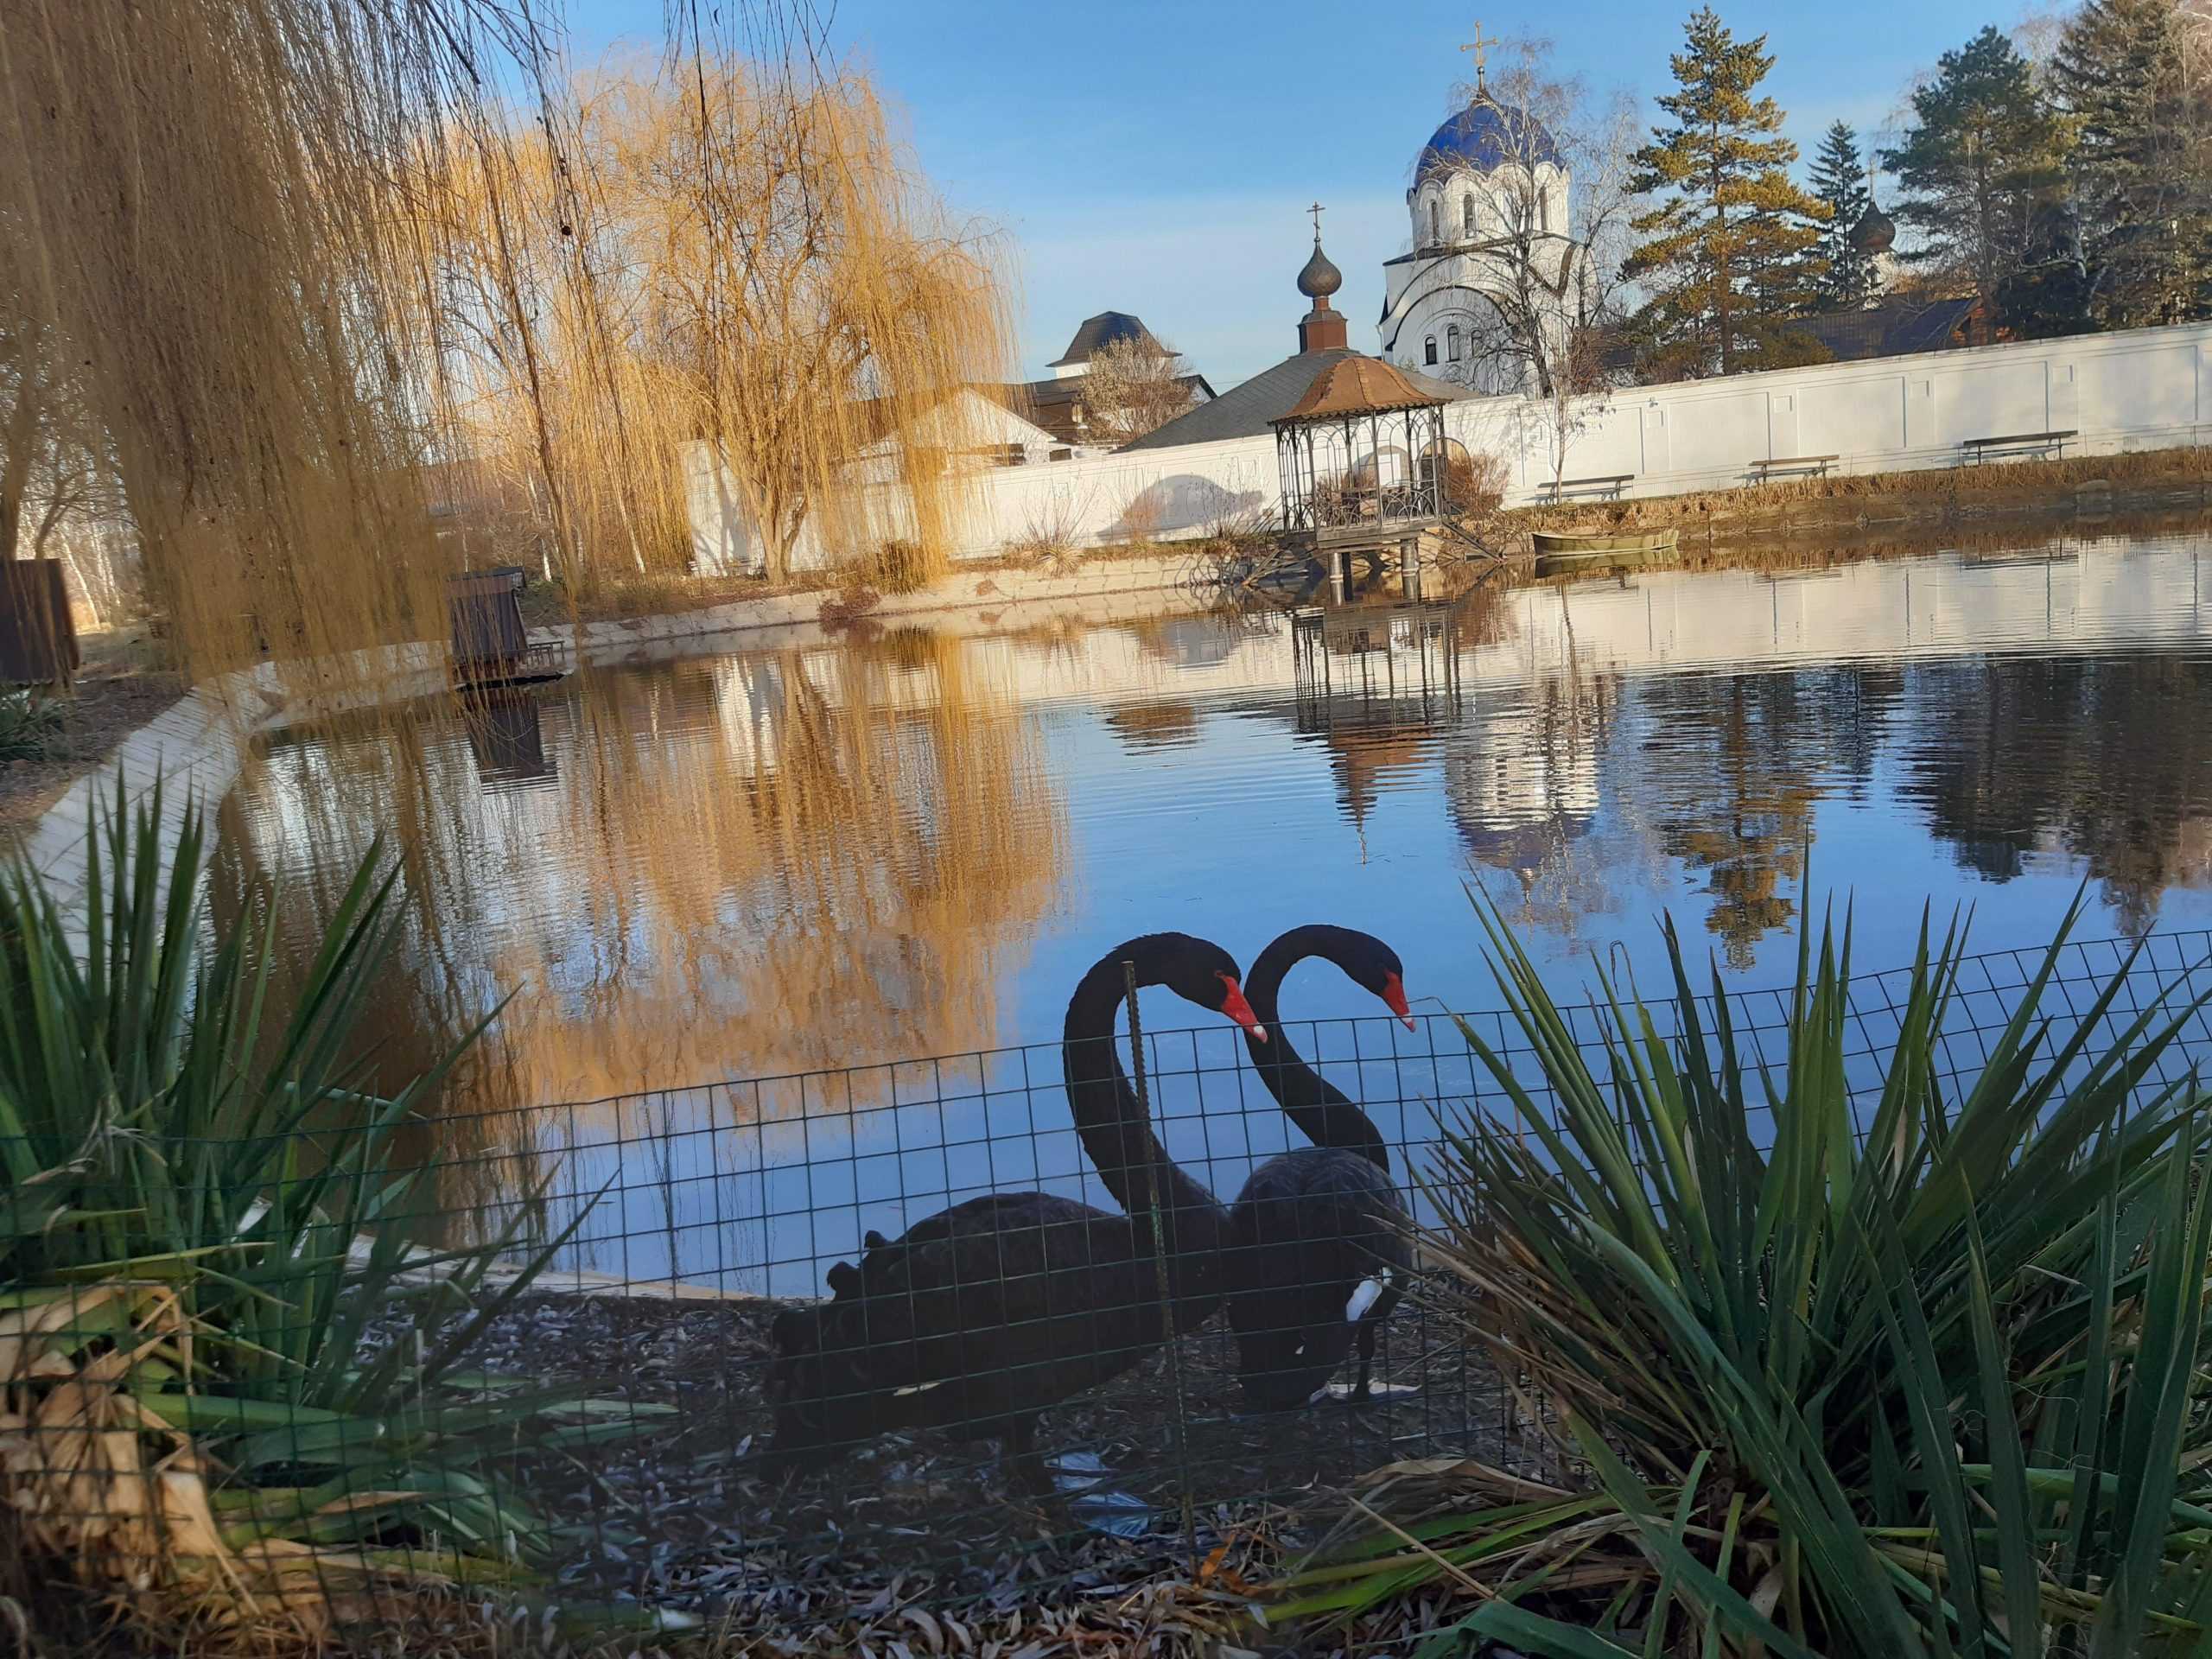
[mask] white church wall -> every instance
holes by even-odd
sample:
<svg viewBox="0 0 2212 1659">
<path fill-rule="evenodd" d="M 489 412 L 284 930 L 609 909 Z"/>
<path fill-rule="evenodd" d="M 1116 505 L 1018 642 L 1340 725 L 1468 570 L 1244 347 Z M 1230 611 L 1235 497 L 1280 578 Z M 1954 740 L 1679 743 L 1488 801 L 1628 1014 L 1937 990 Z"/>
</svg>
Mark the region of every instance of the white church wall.
<svg viewBox="0 0 2212 1659">
<path fill-rule="evenodd" d="M 1567 479 L 1631 474 L 1623 493 L 1643 498 L 1745 485 L 1753 461 L 1835 454 L 1841 474 L 1912 470 L 1956 466 L 1966 438 L 2076 428 L 2066 453 L 2091 454 L 2212 442 L 2212 323 L 1986 347 L 1627 390 L 1575 407 L 1563 473 Z M 988 470 L 977 477 L 960 557 L 988 557 L 1037 535 L 1077 545 L 1203 536 L 1222 522 L 1255 519 L 1278 508 L 1280 490 L 1272 434 L 1250 438 Z M 1526 399 L 1490 398 L 1458 403 L 1446 410 L 1446 431 L 1467 447 L 1502 456 L 1510 467 L 1509 505 L 1529 504 L 1553 476 L 1548 407 Z M 734 486 L 696 444 L 688 458 L 695 554 L 702 569 L 753 568 L 760 556 Z M 823 563 L 828 550 L 803 537 L 799 568 Z"/>
</svg>

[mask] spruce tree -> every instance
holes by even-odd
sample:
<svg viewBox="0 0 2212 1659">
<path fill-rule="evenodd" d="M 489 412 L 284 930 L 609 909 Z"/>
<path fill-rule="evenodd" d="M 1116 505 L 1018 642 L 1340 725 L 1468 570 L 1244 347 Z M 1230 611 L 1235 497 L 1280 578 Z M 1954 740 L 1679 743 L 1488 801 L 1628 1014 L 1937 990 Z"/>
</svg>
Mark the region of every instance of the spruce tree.
<svg viewBox="0 0 2212 1659">
<path fill-rule="evenodd" d="M 2107 327 L 2184 321 L 2212 313 L 2212 88 L 2185 63 L 2183 20 L 2173 0 L 2088 0 L 2065 29 L 2050 71 L 2054 98 L 2074 127 L 2076 142 L 2071 169 L 2078 249 L 2089 316 Z"/>
<path fill-rule="evenodd" d="M 2001 283 L 2024 264 L 2062 191 L 2064 130 L 2038 94 L 2031 68 L 2001 31 L 1986 26 L 1963 47 L 1942 55 L 1936 79 L 1910 95 L 1915 120 L 1899 148 L 1884 152 L 1883 162 L 1897 175 L 1905 193 L 1893 207 L 1897 219 L 1921 232 L 1918 245 L 1901 257 L 1970 283 L 1984 302 L 1993 302 Z"/>
<path fill-rule="evenodd" d="M 1812 194 L 1827 204 L 1829 213 L 1816 248 L 1826 266 L 1815 286 L 1822 310 L 1855 309 L 1866 304 L 1877 292 L 1878 276 L 1873 258 L 1853 246 L 1849 237 L 1872 202 L 1854 129 L 1840 119 L 1827 128 L 1809 177 Z"/>
<path fill-rule="evenodd" d="M 1633 189 L 1667 195 L 1656 209 L 1631 222 L 1644 240 L 1630 253 L 1623 273 L 1653 296 L 1635 319 L 1649 372 L 1663 376 L 1737 372 L 1805 360 L 1819 349 L 1785 325 L 1808 308 L 1821 268 L 1815 249 L 1828 210 L 1791 182 L 1787 172 L 1798 150 L 1780 131 L 1784 114 L 1772 99 L 1754 94 L 1773 64 L 1763 35 L 1739 44 L 1708 5 L 1688 18 L 1684 50 L 1671 59 L 1679 90 L 1657 100 L 1672 124 L 1653 129 L 1653 142 L 1635 153 Z"/>
</svg>

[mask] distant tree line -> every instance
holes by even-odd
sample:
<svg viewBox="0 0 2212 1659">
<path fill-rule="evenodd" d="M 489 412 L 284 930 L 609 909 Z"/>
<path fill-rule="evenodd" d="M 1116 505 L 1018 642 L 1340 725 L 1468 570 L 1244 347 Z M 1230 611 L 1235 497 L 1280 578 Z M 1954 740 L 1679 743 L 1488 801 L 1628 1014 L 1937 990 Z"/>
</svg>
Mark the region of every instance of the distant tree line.
<svg viewBox="0 0 2212 1659">
<path fill-rule="evenodd" d="M 1989 327 L 2014 338 L 2171 323 L 2212 316 L 2212 0 L 2087 0 L 2060 25 L 2050 49 L 2032 60 L 1993 25 L 1942 57 L 1934 73 L 1910 92 L 1910 120 L 1897 143 L 1878 153 L 1899 189 L 1886 208 L 1900 228 L 1894 280 L 1909 293 L 1975 297 Z M 1657 100 L 1665 119 L 1633 157 L 1632 186 L 1645 200 L 1622 273 L 1644 296 L 1626 323 L 1643 378 L 1669 378 L 1794 365 L 1827 354 L 1797 320 L 1870 303 L 1883 289 L 1875 253 L 1853 237 L 1873 201 L 1857 133 L 1840 121 L 1827 130 L 1804 187 L 1789 175 L 1800 152 L 1781 132 L 1785 112 L 1757 90 L 1774 64 L 1764 35 L 1739 42 L 1708 5 L 1693 14 L 1672 67 L 1676 89 Z"/>
</svg>

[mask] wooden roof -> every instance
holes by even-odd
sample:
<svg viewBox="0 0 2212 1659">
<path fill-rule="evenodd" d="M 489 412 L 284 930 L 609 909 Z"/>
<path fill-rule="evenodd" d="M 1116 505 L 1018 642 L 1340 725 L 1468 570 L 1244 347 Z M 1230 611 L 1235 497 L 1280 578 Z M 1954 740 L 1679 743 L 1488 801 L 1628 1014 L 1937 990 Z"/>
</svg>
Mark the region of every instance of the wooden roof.
<svg viewBox="0 0 2212 1659">
<path fill-rule="evenodd" d="M 1442 405 L 1447 398 L 1419 390 L 1402 372 L 1386 361 L 1361 353 L 1348 353 L 1316 375 L 1304 393 L 1276 423 L 1393 411 Z"/>
</svg>

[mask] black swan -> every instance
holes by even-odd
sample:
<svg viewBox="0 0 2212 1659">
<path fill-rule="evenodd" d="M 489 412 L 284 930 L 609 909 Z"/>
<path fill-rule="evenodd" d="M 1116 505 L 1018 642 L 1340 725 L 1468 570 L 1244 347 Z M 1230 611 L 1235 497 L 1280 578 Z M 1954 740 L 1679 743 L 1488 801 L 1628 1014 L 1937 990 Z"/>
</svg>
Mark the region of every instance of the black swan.
<svg viewBox="0 0 2212 1659">
<path fill-rule="evenodd" d="M 1253 964 L 1245 988 L 1266 1035 L 1247 1037 L 1252 1061 L 1281 1107 L 1315 1146 L 1280 1154 L 1255 1170 L 1232 1206 L 1231 1322 L 1238 1338 L 1240 1376 L 1248 1406 L 1262 1412 L 1294 1408 L 1318 1400 L 1357 1337 L 1360 1360 L 1355 1400 L 1373 1398 L 1370 1376 L 1376 1332 L 1400 1300 L 1411 1266 L 1402 1201 L 1390 1181 L 1388 1147 L 1367 1114 L 1303 1060 L 1280 1027 L 1278 990 L 1291 968 L 1311 956 L 1325 958 L 1382 1001 L 1412 1030 L 1399 957 L 1387 944 L 1366 932 L 1325 925 L 1291 929 L 1271 943 Z"/>
<path fill-rule="evenodd" d="M 785 1467 L 820 1461 L 883 1431 L 928 1425 L 964 1438 L 1001 1438 L 1025 1484 L 1043 1484 L 1033 1443 L 1037 1413 L 1127 1369 L 1174 1333 L 1192 1331 L 1221 1302 L 1228 1217 L 1213 1193 L 1173 1165 L 1119 1066 L 1114 1021 L 1125 995 L 1124 962 L 1133 964 L 1138 985 L 1164 984 L 1191 1002 L 1229 1016 L 1262 1045 L 1266 1035 L 1240 988 L 1236 963 L 1213 944 L 1177 932 L 1135 938 L 1107 953 L 1083 977 L 1066 1010 L 1063 1062 L 1071 1109 L 1084 1147 L 1123 1215 L 1038 1192 L 978 1197 L 922 1220 L 894 1241 L 870 1232 L 860 1263 L 839 1262 L 828 1273 L 832 1300 L 775 1317 L 768 1386 L 776 1416 L 771 1462 Z M 1165 1249 L 1154 1250 L 1155 1189 Z M 1164 1255 L 1169 1297 L 1160 1294 Z"/>
</svg>

